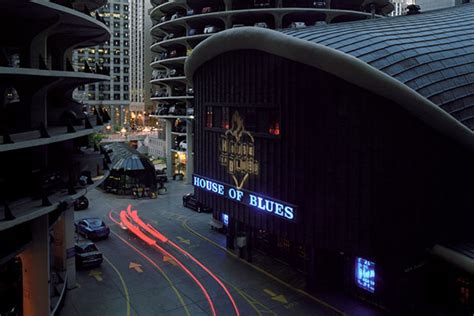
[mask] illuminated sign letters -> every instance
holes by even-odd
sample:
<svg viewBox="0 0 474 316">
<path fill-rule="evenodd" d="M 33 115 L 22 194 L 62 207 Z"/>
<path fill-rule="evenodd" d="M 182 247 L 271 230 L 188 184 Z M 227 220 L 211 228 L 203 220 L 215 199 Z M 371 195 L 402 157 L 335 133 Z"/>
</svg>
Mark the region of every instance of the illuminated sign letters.
<svg viewBox="0 0 474 316">
<path fill-rule="evenodd" d="M 375 263 L 371 261 L 358 257 L 357 256 L 356 261 L 355 274 L 357 285 L 361 288 L 370 292 L 373 293 L 375 292 Z"/>
<path fill-rule="evenodd" d="M 254 209 L 286 219 L 286 220 L 295 221 L 296 217 L 296 206 L 288 203 L 284 202 L 245 190 L 234 187 L 196 175 L 193 175 L 193 185 L 198 188 L 227 198 L 234 201 L 244 204 L 253 208 Z"/>
</svg>

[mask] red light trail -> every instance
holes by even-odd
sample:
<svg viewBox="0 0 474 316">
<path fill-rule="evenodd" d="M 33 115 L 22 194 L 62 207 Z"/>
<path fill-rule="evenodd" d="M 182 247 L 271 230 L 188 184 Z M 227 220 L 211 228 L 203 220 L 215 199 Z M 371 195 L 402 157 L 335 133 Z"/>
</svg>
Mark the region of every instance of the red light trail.
<svg viewBox="0 0 474 316">
<path fill-rule="evenodd" d="M 218 277 L 193 256 L 189 253 L 170 240 L 149 224 L 145 224 L 138 215 L 137 210 L 131 210 L 131 205 L 128 204 L 127 211 L 131 218 L 143 229 L 150 233 L 150 234 L 164 243 L 168 243 L 169 244 L 189 258 L 197 264 L 211 276 L 219 285 L 224 291 L 228 297 L 232 304 L 237 316 L 241 316 L 235 301 L 227 288 Z"/>
<path fill-rule="evenodd" d="M 156 248 L 165 255 L 169 257 L 176 262 L 183 271 L 190 276 L 192 280 L 196 283 L 203 293 L 210 306 L 211 310 L 213 316 L 216 316 L 216 313 L 214 305 L 210 296 L 205 288 L 192 272 L 188 269 L 175 257 L 157 244 L 155 240 L 147 236 L 136 226 L 131 223 L 128 218 L 128 215 L 123 209 L 120 213 L 120 219 L 123 225 L 124 225 L 133 233 L 139 238 L 147 244 Z M 110 212 L 109 216 L 116 224 L 117 222 L 112 217 Z M 129 212 L 131 208 L 131 205 L 129 205 Z"/>
<path fill-rule="evenodd" d="M 179 246 L 157 230 L 156 228 L 151 225 L 144 222 L 138 215 L 137 209 L 132 211 L 132 206 L 128 204 L 127 211 L 123 210 L 120 213 L 120 219 L 123 225 L 124 225 L 138 237 L 151 246 L 157 249 L 165 255 L 169 257 L 177 263 L 182 270 L 186 272 L 201 289 L 209 303 L 213 315 L 216 315 L 213 303 L 206 290 L 192 272 L 188 269 L 175 257 L 163 248 L 158 245 L 156 241 L 145 234 L 140 228 L 147 232 L 149 234 L 163 243 L 171 246 L 180 252 L 195 263 L 214 279 L 225 292 L 231 303 L 237 316 L 241 316 L 235 301 L 227 288 L 219 278 L 198 260 L 188 252 Z M 109 218 L 114 222 L 120 225 L 111 215 L 109 212 Z M 139 225 L 135 226 L 131 221 Z"/>
</svg>

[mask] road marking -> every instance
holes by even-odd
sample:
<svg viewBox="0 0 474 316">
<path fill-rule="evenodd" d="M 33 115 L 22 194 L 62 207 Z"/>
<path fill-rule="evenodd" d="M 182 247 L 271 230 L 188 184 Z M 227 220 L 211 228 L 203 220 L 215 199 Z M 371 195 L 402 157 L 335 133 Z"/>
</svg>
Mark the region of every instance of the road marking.
<svg viewBox="0 0 474 316">
<path fill-rule="evenodd" d="M 174 266 L 177 266 L 177 264 L 173 259 L 168 256 L 164 255 L 163 258 L 163 262 L 168 262 Z"/>
<path fill-rule="evenodd" d="M 109 264 L 116 273 L 118 276 L 121 282 L 122 286 L 123 287 L 126 300 L 127 309 L 126 310 L 126 315 L 129 316 L 130 316 L 130 298 L 127 286 L 123 277 L 119 271 L 112 263 L 107 257 L 103 256 L 104 260 Z"/>
<path fill-rule="evenodd" d="M 137 272 L 139 273 L 143 273 L 143 271 L 141 267 L 143 265 L 134 262 L 130 262 L 129 267 L 129 269 L 133 269 Z"/>
<path fill-rule="evenodd" d="M 270 296 L 271 296 L 272 300 L 273 300 L 277 301 L 283 304 L 288 304 L 288 302 L 286 298 L 282 294 L 278 295 L 272 291 L 268 289 L 264 289 L 263 291 Z"/>
<path fill-rule="evenodd" d="M 182 243 L 186 243 L 184 244 L 190 245 L 191 243 L 189 239 L 186 239 L 180 236 L 175 237 Z"/>
<path fill-rule="evenodd" d="M 103 279 L 101 275 L 102 275 L 102 272 L 94 269 L 92 271 L 91 269 L 88 275 L 95 278 L 96 280 L 96 281 L 100 282 L 104 280 Z"/>
<path fill-rule="evenodd" d="M 182 222 L 182 227 L 191 233 L 205 240 L 216 247 L 224 251 L 236 259 L 251 267 L 257 271 L 265 275 L 271 279 L 304 296 L 314 301 L 343 316 L 347 316 L 347 314 L 336 307 L 329 304 L 322 300 L 317 298 L 303 290 L 295 287 L 288 283 L 280 279 L 272 274 L 249 262 L 238 257 L 237 255 L 218 244 L 189 227 L 187 223 L 188 219 L 187 219 Z"/>
<path fill-rule="evenodd" d="M 191 316 L 191 315 L 186 304 L 185 304 L 182 296 L 172 281 L 164 271 L 152 260 L 144 254 L 134 246 L 124 239 L 118 235 L 118 234 L 111 230 L 112 235 L 113 234 L 123 242 L 144 258 L 152 265 L 156 268 L 167 281 L 175 293 L 179 300 L 185 311 L 187 316 Z"/>
</svg>

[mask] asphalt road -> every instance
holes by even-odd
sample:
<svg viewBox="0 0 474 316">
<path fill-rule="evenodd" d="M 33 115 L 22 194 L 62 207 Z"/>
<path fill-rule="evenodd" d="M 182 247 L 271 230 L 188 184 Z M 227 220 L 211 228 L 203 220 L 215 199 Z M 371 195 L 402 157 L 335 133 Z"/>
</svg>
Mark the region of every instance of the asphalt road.
<svg viewBox="0 0 474 316">
<path fill-rule="evenodd" d="M 110 195 L 98 190 L 89 193 L 90 205 L 89 210 L 75 212 L 76 219 L 88 217 L 101 217 L 111 227 L 111 233 L 108 239 L 95 242 L 104 255 L 104 261 L 99 268 L 77 271 L 77 287 L 68 292 L 61 315 L 101 315 L 242 315 L 343 315 L 342 311 L 319 299 L 299 290 L 285 281 L 277 278 L 271 272 L 239 259 L 224 248 L 225 236 L 211 230 L 209 226 L 210 214 L 200 214 L 182 207 L 181 196 L 192 191 L 192 187 L 181 182 L 172 182 L 167 185 L 168 193 L 155 199 L 142 199 L 136 200 Z M 158 241 L 155 246 L 145 242 L 120 224 L 120 212 L 127 209 L 130 204 L 144 223 L 151 225 L 170 240 L 165 243 Z"/>
</svg>

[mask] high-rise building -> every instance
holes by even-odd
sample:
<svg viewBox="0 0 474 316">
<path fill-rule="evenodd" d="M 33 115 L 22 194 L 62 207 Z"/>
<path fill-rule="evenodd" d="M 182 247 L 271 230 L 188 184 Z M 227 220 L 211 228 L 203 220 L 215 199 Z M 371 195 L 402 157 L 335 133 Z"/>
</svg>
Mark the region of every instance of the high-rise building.
<svg viewBox="0 0 474 316">
<path fill-rule="evenodd" d="M 151 53 L 149 49 L 151 42 L 151 35 L 148 30 L 151 28 L 151 22 L 148 11 L 151 7 L 150 1 L 142 0 L 130 1 L 130 58 L 132 62 L 130 64 L 130 105 L 131 117 L 136 125 L 145 125 L 146 115 L 151 109 L 153 102 L 150 100 L 151 94 L 150 95 L 151 85 L 148 79 L 151 75 L 151 70 L 149 66 L 151 62 Z"/>
<path fill-rule="evenodd" d="M 155 117 L 166 120 L 167 166 L 168 176 L 186 178 L 189 183 L 193 169 L 193 91 L 186 78 L 183 67 L 187 57 L 198 44 L 221 30 L 246 26 L 251 26 L 276 29 L 285 28 L 299 28 L 307 26 L 321 25 L 381 17 L 393 11 L 393 6 L 388 0 L 373 2 L 359 0 L 347 2 L 289 0 L 265 1 L 240 1 L 234 0 L 202 3 L 195 1 L 175 1 L 151 0 L 153 8 L 149 13 L 154 24 L 151 31 L 154 41 L 150 48 L 153 54 L 151 83 L 153 84 L 154 91 L 151 99 L 156 102 Z"/>
<path fill-rule="evenodd" d="M 80 49 L 75 52 L 74 59 L 74 65 L 81 71 L 88 68 L 95 70 L 102 68 L 110 70 L 111 79 L 107 82 L 84 85 L 74 92 L 74 98 L 85 105 L 92 107 L 102 107 L 107 110 L 111 118 L 111 124 L 118 127 L 129 125 L 130 121 L 129 105 L 130 101 L 130 45 L 130 7 L 129 0 L 111 0 L 96 12 L 99 16 L 109 28 L 112 36 L 105 44 L 92 48 Z"/>
<path fill-rule="evenodd" d="M 89 136 L 101 129 L 103 121 L 109 119 L 104 111 L 84 112 L 81 104 L 73 100 L 72 93 L 76 87 L 98 81 L 108 81 L 110 76 L 89 71 L 75 71 L 71 63 L 73 49 L 83 49 L 101 44 L 110 39 L 109 29 L 99 20 L 89 13 L 105 5 L 107 0 L 37 1 L 2 0 L 0 6 L 0 233 L 0 314 L 25 315 L 55 315 L 67 289 L 76 286 L 75 275 L 74 212 L 71 206 L 99 181 L 91 182 L 103 166 L 103 158 L 101 154 L 85 148 Z"/>
</svg>

